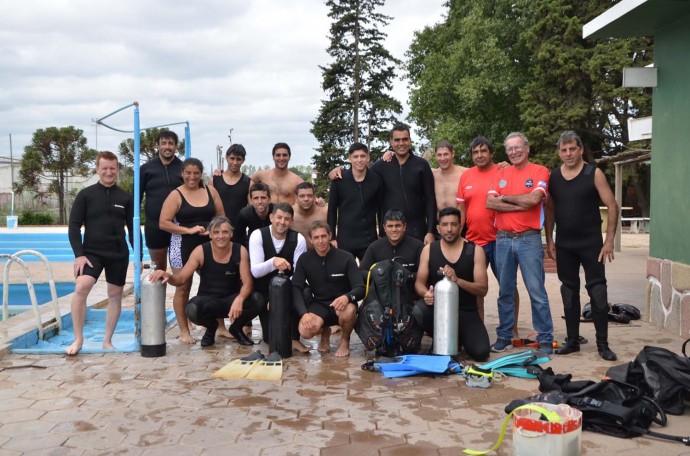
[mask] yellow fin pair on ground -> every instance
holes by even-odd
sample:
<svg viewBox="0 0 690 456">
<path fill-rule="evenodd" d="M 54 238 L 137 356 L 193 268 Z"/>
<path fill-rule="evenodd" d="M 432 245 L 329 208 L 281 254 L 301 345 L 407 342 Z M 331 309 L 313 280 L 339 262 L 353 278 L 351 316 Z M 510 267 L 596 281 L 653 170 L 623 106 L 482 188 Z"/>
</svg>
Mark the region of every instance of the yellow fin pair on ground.
<svg viewBox="0 0 690 456">
<path fill-rule="evenodd" d="M 238 379 L 244 378 L 248 379 L 269 380 L 280 380 L 282 376 L 282 358 L 277 352 L 271 353 L 268 357 L 264 357 L 260 350 L 250 355 L 243 358 L 233 360 L 219 370 L 212 374 L 213 378 Z"/>
</svg>

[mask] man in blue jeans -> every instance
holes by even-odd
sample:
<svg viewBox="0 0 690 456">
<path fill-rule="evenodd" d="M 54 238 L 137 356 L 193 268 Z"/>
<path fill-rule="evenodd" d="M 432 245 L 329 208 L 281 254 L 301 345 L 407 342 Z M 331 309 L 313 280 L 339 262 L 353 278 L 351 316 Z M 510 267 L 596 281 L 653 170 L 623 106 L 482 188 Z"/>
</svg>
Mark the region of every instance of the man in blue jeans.
<svg viewBox="0 0 690 456">
<path fill-rule="evenodd" d="M 497 341 L 490 347 L 493 352 L 501 352 L 512 348 L 513 325 L 515 320 L 514 297 L 517 275 L 517 269 L 519 265 L 529 296 L 532 309 L 532 323 L 542 350 L 550 354 L 553 350 L 553 326 L 547 293 L 544 285 L 545 275 L 543 264 L 544 253 L 542 245 L 541 230 L 544 218 L 544 202 L 547 196 L 549 173 L 546 167 L 529 162 L 529 144 L 524 134 L 516 132 L 508 135 L 504 142 L 508 157 L 512 165 L 498 171 L 487 196 L 486 207 L 496 211 L 496 249 L 495 253 L 499 282 L 499 296 L 498 300 L 499 322 L 497 329 Z"/>
</svg>

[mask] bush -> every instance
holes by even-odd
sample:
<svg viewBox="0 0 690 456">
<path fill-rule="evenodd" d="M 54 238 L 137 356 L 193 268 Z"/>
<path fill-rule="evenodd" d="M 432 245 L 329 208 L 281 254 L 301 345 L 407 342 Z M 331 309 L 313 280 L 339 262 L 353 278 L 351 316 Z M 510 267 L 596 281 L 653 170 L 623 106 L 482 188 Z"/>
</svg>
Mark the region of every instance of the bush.
<svg viewBox="0 0 690 456">
<path fill-rule="evenodd" d="M 54 219 L 52 215 L 48 213 L 34 212 L 22 212 L 19 216 L 18 222 L 20 226 L 33 225 L 50 225 L 54 224 Z"/>
</svg>

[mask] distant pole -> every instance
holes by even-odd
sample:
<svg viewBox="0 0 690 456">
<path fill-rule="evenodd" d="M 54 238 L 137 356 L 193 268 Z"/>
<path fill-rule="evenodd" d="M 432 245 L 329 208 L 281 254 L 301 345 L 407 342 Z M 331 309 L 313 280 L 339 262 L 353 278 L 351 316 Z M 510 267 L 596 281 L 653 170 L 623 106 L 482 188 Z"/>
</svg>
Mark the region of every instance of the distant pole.
<svg viewBox="0 0 690 456">
<path fill-rule="evenodd" d="M 223 170 L 223 166 L 221 158 L 222 152 L 222 146 L 218 145 L 216 146 L 217 158 L 217 169 Z"/>
<path fill-rule="evenodd" d="M 14 176 L 13 157 L 12 136 L 10 132 L 9 136 L 10 156 L 11 179 L 11 187 L 13 190 L 14 186 Z"/>
<path fill-rule="evenodd" d="M 185 121 L 185 158 L 190 158 L 191 156 L 191 135 L 190 130 L 189 121 Z"/>
</svg>

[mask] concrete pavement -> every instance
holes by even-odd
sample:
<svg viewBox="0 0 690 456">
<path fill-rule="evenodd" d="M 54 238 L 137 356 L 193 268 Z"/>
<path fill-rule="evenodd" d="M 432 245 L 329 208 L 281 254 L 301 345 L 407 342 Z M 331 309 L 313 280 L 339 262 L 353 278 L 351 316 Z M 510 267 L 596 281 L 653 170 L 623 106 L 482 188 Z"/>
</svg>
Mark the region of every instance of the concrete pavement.
<svg viewBox="0 0 690 456">
<path fill-rule="evenodd" d="M 332 355 L 339 339 L 336 335 L 331 340 L 331 354 L 321 355 L 315 350 L 285 360 L 282 381 L 212 379 L 210 374 L 232 360 L 254 350 L 220 338 L 216 345 L 207 349 L 179 344 L 176 326 L 168 332 L 168 355 L 153 359 L 142 358 L 138 353 L 67 356 L 49 355 L 5 355 L 0 361 L 0 455 L 26 454 L 65 455 L 96 454 L 169 455 L 186 454 L 299 455 L 458 455 L 464 448 L 484 449 L 493 446 L 504 414 L 503 408 L 513 399 L 537 393 L 537 381 L 511 378 L 496 381 L 490 390 L 468 388 L 460 376 L 418 377 L 391 380 L 359 368 L 368 358 L 356 337 L 350 359 L 338 359 Z M 624 243 L 624 249 L 608 269 L 610 302 L 625 302 L 641 306 L 645 305 L 647 248 L 643 235 Z M 621 362 L 631 361 L 645 344 L 665 347 L 679 353 L 682 340 L 639 320 L 629 325 L 610 325 L 610 341 Z M 584 431 L 582 438 L 582 454 L 689 455 L 690 449 L 681 445 L 644 438 L 624 440 Z M 582 334 L 590 340 L 579 353 L 555 358 L 547 364 L 559 373 L 572 373 L 576 379 L 599 379 L 612 364 L 601 360 L 596 351 L 592 324 L 582 324 Z M 558 340 L 566 336 L 556 274 L 547 274 L 546 281 Z M 492 280 L 487 301 L 487 326 L 493 341 L 497 319 L 495 305 L 497 288 Z M 670 417 L 668 426 L 660 430 L 673 434 L 690 434 L 690 411 L 681 417 Z M 527 294 L 523 287 L 519 330 L 524 337 L 531 333 L 531 323 Z M 510 432 L 498 455 L 512 454 Z M 256 347 L 267 353 L 267 347 L 263 344 Z M 259 340 L 258 325 L 253 340 Z M 317 339 L 308 342 L 316 348 Z"/>
</svg>

